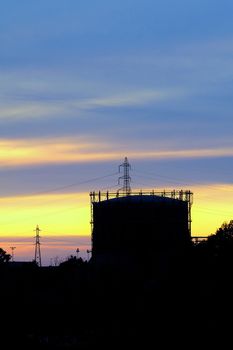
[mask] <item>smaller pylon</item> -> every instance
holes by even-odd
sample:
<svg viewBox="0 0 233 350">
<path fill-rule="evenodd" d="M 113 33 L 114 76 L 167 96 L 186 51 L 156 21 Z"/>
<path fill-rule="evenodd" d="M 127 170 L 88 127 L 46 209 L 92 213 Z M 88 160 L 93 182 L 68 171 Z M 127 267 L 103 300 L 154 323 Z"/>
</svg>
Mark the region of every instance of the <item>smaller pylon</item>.
<svg viewBox="0 0 233 350">
<path fill-rule="evenodd" d="M 10 248 L 12 252 L 11 255 L 11 261 L 14 262 L 14 250 L 17 248 L 13 246 L 10 247 Z"/>
<path fill-rule="evenodd" d="M 35 235 L 36 240 L 35 247 L 35 261 L 38 265 L 39 267 L 43 266 L 41 264 L 41 258 L 40 241 L 40 231 L 41 231 L 38 225 L 37 225 L 35 230 L 34 230 L 36 233 L 36 237 Z"/>
</svg>

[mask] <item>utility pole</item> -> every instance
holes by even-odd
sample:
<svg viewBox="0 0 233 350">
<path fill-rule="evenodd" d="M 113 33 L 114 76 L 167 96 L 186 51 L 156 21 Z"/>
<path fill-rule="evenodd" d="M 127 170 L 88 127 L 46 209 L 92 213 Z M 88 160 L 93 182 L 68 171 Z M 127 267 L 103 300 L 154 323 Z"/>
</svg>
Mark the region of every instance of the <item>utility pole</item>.
<svg viewBox="0 0 233 350">
<path fill-rule="evenodd" d="M 17 248 L 12 246 L 10 248 L 12 252 L 11 255 L 11 259 L 13 263 L 14 261 L 14 250 Z"/>
<path fill-rule="evenodd" d="M 37 266 L 41 267 L 41 258 L 40 241 L 40 231 L 41 231 L 38 225 L 37 225 L 36 229 L 33 231 L 36 231 L 36 237 L 35 235 L 36 240 L 35 247 L 35 262 L 39 265 Z"/>
<path fill-rule="evenodd" d="M 77 260 L 78 258 L 79 252 L 80 252 L 79 248 L 77 248 L 76 250 L 77 256 Z"/>
<path fill-rule="evenodd" d="M 121 172 L 121 168 L 123 168 L 123 176 L 119 177 L 118 182 L 119 185 L 123 179 L 123 187 L 118 190 L 118 192 L 122 190 L 125 195 L 130 195 L 131 191 L 130 182 L 131 182 L 131 178 L 129 174 L 130 169 L 131 171 L 131 166 L 128 161 L 127 157 L 125 157 L 124 161 L 119 167 L 119 173 Z"/>
</svg>

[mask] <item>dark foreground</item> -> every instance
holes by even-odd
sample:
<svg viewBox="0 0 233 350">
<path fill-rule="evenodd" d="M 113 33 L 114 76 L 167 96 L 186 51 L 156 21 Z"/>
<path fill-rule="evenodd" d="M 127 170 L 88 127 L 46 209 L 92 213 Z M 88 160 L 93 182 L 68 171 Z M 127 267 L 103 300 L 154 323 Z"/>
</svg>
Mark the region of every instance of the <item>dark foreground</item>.
<svg viewBox="0 0 233 350">
<path fill-rule="evenodd" d="M 191 249 L 187 255 L 172 265 L 169 271 L 161 277 L 153 276 L 153 270 L 144 263 L 142 269 L 138 275 L 110 269 L 96 270 L 91 263 L 74 263 L 56 267 L 39 268 L 35 266 L 13 266 L 6 264 L 0 268 L 1 288 L 1 344 L 11 348 L 50 349 L 54 348 L 75 349 L 91 349 L 97 347 L 101 349 L 126 348 L 130 349 L 138 346 L 142 349 L 160 349 L 168 347 L 173 348 L 183 346 L 187 349 L 197 346 L 203 346 L 207 348 L 218 345 L 222 348 L 228 341 L 231 345 L 232 320 L 233 271 L 230 264 L 209 262 L 207 258 L 199 253 L 196 257 Z"/>
</svg>

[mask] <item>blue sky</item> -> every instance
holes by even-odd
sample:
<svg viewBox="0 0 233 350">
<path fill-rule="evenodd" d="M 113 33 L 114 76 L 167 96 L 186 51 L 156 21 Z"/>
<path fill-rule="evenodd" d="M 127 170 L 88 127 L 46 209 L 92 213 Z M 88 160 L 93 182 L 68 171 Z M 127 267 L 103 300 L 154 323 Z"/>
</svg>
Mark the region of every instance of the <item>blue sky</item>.
<svg viewBox="0 0 233 350">
<path fill-rule="evenodd" d="M 112 173 L 127 154 L 132 164 L 132 186 L 136 188 L 185 186 L 189 188 L 201 186 L 225 186 L 228 196 L 232 193 L 233 147 L 232 135 L 233 121 L 232 115 L 233 105 L 233 1 L 188 0 L 126 0 L 122 1 L 100 0 L 79 1 L 75 0 L 14 0 L 0 1 L 0 138 L 2 151 L 0 153 L 2 193 L 4 197 L 30 194 Z M 93 189 L 117 185 L 117 176 L 81 185 L 74 190 L 88 192 Z M 220 225 L 225 218 L 221 217 L 213 225 Z M 226 209 L 222 201 L 220 205 Z"/>
</svg>

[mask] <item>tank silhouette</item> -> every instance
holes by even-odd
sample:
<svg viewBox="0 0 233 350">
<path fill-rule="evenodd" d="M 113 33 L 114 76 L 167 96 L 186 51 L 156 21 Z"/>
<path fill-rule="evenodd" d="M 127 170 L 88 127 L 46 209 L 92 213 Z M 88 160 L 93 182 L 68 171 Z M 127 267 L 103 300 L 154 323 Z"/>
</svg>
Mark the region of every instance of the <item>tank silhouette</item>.
<svg viewBox="0 0 233 350">
<path fill-rule="evenodd" d="M 132 193 L 126 196 L 119 196 L 119 193 L 111 194 L 108 193 L 104 194 L 100 193 L 97 195 L 93 192 L 91 193 L 92 211 L 92 221 L 93 225 L 92 232 L 92 258 L 94 262 L 102 264 L 117 264 L 121 265 L 143 261 L 157 266 L 162 265 L 171 258 L 180 255 L 189 244 L 191 239 L 191 215 L 192 193 L 189 191 L 171 191 L 173 192 L 150 193 L 142 192 L 139 194 Z"/>
</svg>

